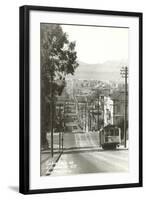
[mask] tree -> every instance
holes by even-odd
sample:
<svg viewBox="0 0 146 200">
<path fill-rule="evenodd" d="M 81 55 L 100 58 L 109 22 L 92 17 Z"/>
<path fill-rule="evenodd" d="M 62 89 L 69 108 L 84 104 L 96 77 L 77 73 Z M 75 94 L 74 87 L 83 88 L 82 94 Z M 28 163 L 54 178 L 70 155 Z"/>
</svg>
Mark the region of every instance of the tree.
<svg viewBox="0 0 146 200">
<path fill-rule="evenodd" d="M 75 42 L 69 42 L 68 38 L 66 33 L 64 33 L 60 25 L 54 24 L 41 24 L 41 59 L 41 137 L 42 135 L 41 140 L 42 144 L 46 144 L 46 138 L 45 136 L 47 131 L 50 131 L 50 122 L 49 118 L 50 114 L 50 106 L 54 108 L 55 106 L 55 102 L 58 95 L 61 95 L 66 83 L 65 82 L 65 78 L 67 74 L 71 74 L 73 75 L 78 65 L 77 61 L 77 54 L 75 50 Z M 53 103 L 52 101 L 53 98 Z"/>
</svg>

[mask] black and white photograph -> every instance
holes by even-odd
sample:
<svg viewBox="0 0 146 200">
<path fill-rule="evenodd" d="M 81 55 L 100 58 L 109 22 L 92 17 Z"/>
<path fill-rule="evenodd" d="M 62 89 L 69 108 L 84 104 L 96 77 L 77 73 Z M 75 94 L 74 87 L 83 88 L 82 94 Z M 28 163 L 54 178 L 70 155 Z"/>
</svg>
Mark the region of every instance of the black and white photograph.
<svg viewBox="0 0 146 200">
<path fill-rule="evenodd" d="M 146 83 L 146 67 L 143 67 L 143 61 L 146 61 L 146 56 L 143 56 L 143 51 L 146 40 L 143 39 L 143 34 L 146 30 L 143 21 L 146 21 L 145 1 L 116 0 L 104 1 L 92 0 L 88 1 L 82 0 L 76 1 L 62 0 L 64 1 L 54 0 L 29 1 L 23 0 L 1 1 L 1 55 L 0 79 L 1 93 L 0 103 L 1 123 L 0 199 L 17 200 L 96 200 L 124 200 L 128 199 L 137 200 L 145 200 L 146 188 L 146 171 L 144 167 L 146 163 L 146 156 L 142 156 L 146 150 L 146 134 L 142 134 L 146 129 L 145 117 L 146 103 L 146 95 L 144 87 Z"/>
<path fill-rule="evenodd" d="M 40 23 L 40 49 L 41 91 L 41 128 L 40 133 L 41 137 L 40 160 L 40 176 L 61 176 L 94 173 L 107 173 L 128 172 L 129 168 L 129 148 L 128 115 L 128 82 L 129 64 L 128 60 L 129 44 L 129 27 L 92 26 Z"/>
<path fill-rule="evenodd" d="M 24 194 L 58 192 L 89 190 L 118 188 L 131 187 L 142 187 L 142 181 L 142 71 L 142 13 L 83 9 L 64 8 L 54 7 L 24 6 L 20 8 L 20 119 L 20 192 Z"/>
</svg>

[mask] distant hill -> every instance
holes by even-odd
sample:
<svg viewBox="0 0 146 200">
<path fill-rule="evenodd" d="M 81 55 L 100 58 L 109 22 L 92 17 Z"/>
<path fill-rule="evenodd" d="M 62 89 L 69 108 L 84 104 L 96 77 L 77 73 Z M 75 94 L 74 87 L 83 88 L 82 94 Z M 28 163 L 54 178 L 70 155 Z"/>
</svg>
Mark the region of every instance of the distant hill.
<svg viewBox="0 0 146 200">
<path fill-rule="evenodd" d="M 122 80 L 120 73 L 120 71 L 121 67 L 127 65 L 128 62 L 123 60 L 121 61 L 109 61 L 99 64 L 89 64 L 82 62 L 78 61 L 79 65 L 75 72 L 74 76 L 71 77 L 74 79 L 78 79 L 89 80 L 93 79 L 97 80 L 106 81 L 110 80 L 111 81 L 116 81 L 121 82 Z M 69 78 L 71 78 L 70 76 Z"/>
</svg>

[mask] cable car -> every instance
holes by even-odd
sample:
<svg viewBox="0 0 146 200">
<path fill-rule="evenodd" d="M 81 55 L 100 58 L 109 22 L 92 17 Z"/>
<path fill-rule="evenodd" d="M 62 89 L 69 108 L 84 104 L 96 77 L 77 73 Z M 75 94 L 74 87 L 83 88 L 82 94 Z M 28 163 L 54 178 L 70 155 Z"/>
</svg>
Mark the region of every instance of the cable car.
<svg viewBox="0 0 146 200">
<path fill-rule="evenodd" d="M 99 133 L 100 139 L 100 145 L 101 145 L 103 149 L 116 149 L 121 143 L 121 129 L 118 127 L 114 125 L 109 124 L 109 125 L 106 126 L 101 129 Z"/>
</svg>

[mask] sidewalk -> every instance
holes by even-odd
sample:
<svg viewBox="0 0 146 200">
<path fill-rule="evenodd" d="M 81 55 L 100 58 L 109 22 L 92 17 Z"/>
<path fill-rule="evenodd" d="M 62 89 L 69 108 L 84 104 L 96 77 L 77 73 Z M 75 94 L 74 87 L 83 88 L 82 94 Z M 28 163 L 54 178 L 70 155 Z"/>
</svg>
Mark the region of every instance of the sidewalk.
<svg viewBox="0 0 146 200">
<path fill-rule="evenodd" d="M 58 161 L 62 153 L 63 152 L 54 152 L 53 159 L 51 156 L 51 152 L 50 154 L 49 150 L 45 150 L 47 151 L 43 151 L 41 154 L 41 167 L 40 171 L 41 169 L 40 175 L 43 176 L 50 175 L 53 170 L 53 169 Z"/>
<path fill-rule="evenodd" d="M 122 141 L 119 147 L 119 149 L 124 148 L 122 149 L 129 149 L 129 140 L 126 140 L 126 148 L 125 148 L 124 141 Z"/>
</svg>

